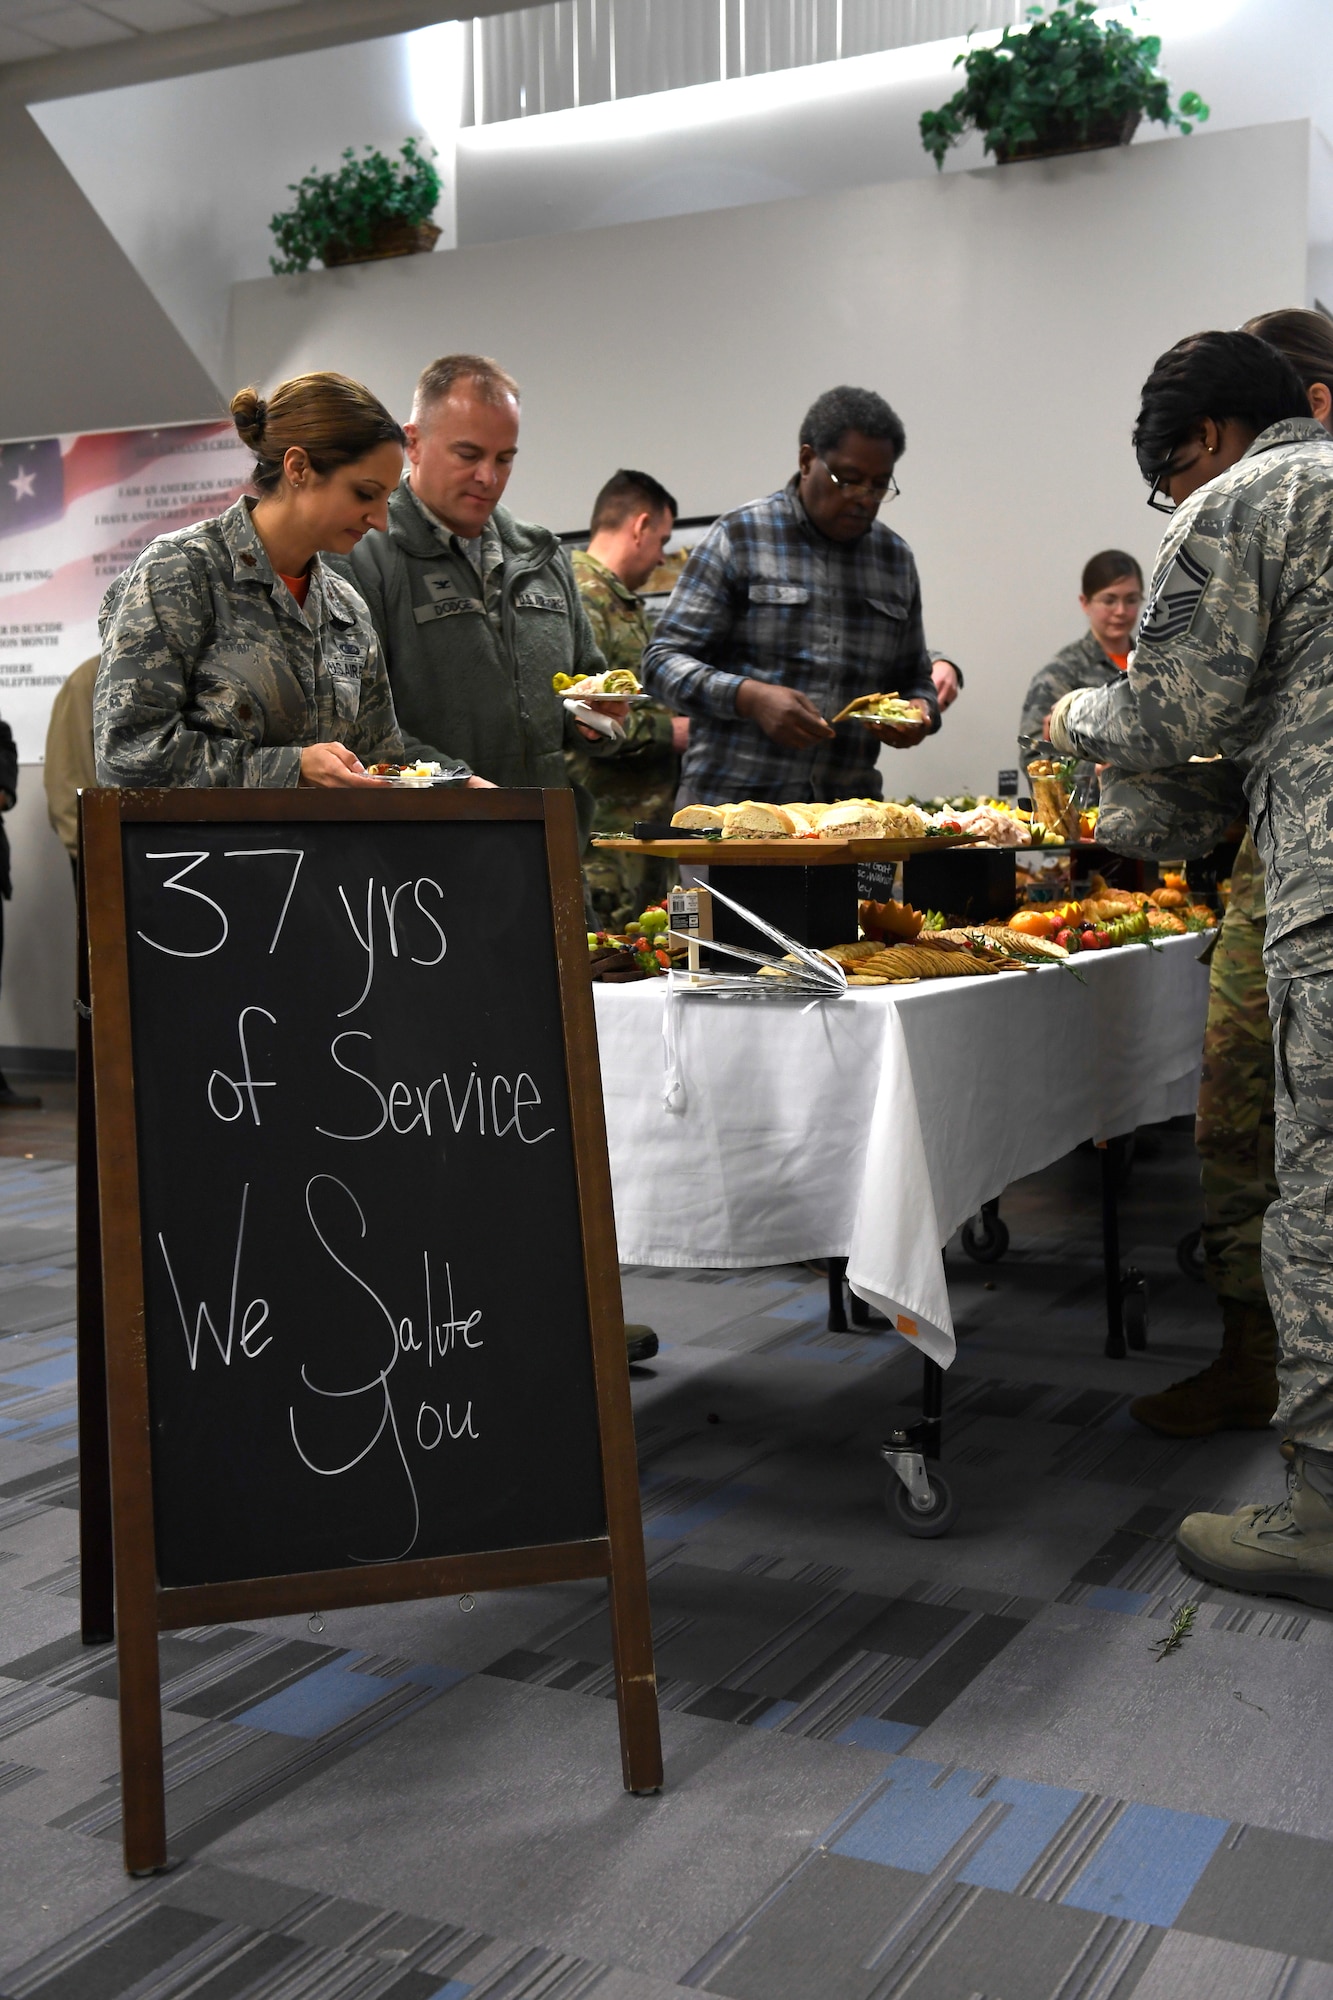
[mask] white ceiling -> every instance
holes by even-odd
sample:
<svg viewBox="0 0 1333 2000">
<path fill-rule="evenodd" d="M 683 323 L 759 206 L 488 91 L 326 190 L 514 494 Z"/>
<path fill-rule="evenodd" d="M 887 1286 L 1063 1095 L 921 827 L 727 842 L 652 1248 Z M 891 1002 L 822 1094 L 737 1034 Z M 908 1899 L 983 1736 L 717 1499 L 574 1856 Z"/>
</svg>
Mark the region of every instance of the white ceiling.
<svg viewBox="0 0 1333 2000">
<path fill-rule="evenodd" d="M 0 0 L 0 63 L 18 62 L 248 15 L 267 12 L 292 4 L 296 0 L 93 0 Z"/>
</svg>

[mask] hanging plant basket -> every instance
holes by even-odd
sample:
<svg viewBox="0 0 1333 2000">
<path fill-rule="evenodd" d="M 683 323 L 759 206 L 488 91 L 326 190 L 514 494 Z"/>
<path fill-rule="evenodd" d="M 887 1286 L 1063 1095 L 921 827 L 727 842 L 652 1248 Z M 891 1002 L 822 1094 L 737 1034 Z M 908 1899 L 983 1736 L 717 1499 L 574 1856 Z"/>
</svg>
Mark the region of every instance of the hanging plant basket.
<svg viewBox="0 0 1333 2000">
<path fill-rule="evenodd" d="M 411 223 L 395 218 L 386 218 L 370 226 L 368 247 L 330 241 L 325 244 L 320 254 L 326 268 L 430 252 L 442 234 L 440 228 L 431 222 Z"/>
<path fill-rule="evenodd" d="M 998 164 L 1014 163 L 1113 148 L 1129 144 L 1141 120 L 1141 113 L 1135 111 L 1123 117 L 1112 116 L 1095 123 L 1081 137 L 1072 127 L 1063 133 L 1055 131 L 1043 139 L 1008 145 L 997 145 L 995 155 Z"/>
<path fill-rule="evenodd" d="M 1210 113 L 1195 92 L 1185 92 L 1173 106 L 1168 82 L 1156 69 L 1161 39 L 1137 34 L 1120 20 L 1099 21 L 1095 0 L 1071 0 L 1049 11 L 1030 5 L 1026 29 L 1006 28 L 997 41 L 967 48 L 954 63 L 963 70 L 964 85 L 945 105 L 921 115 L 920 130 L 924 148 L 941 167 L 947 152 L 970 132 L 980 132 L 985 150 L 1002 164 L 1125 145 L 1143 117 L 1186 135 Z"/>
<path fill-rule="evenodd" d="M 283 257 L 269 259 L 275 274 L 305 273 L 316 258 L 331 267 L 431 251 L 442 233 L 430 219 L 441 194 L 441 181 L 432 156 L 414 137 L 407 138 L 396 161 L 368 145 L 360 158 L 349 146 L 342 155 L 343 164 L 331 174 L 313 171 L 289 189 L 298 197 L 292 209 L 271 219 L 270 228 Z"/>
</svg>

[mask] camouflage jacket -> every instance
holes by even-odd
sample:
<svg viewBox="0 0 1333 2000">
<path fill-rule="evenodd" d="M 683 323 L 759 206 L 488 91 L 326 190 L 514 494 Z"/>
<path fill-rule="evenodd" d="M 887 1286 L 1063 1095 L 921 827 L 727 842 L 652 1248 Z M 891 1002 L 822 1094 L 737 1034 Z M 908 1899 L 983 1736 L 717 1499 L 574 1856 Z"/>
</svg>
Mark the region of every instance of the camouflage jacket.
<svg viewBox="0 0 1333 2000">
<path fill-rule="evenodd" d="M 1025 773 L 1028 762 L 1048 754 L 1049 748 L 1043 736 L 1043 725 L 1060 697 L 1074 689 L 1095 688 L 1114 685 L 1121 678 L 1120 671 L 1110 659 L 1090 629 L 1077 640 L 1064 647 L 1033 678 L 1024 700 L 1019 726 L 1019 767 Z"/>
<path fill-rule="evenodd" d="M 613 759 L 592 757 L 582 746 L 567 748 L 566 761 L 572 780 L 585 786 L 594 798 L 593 829 L 602 833 L 628 830 L 636 819 L 669 818 L 674 811 L 680 763 L 671 741 L 672 712 L 657 703 L 642 703 L 632 708 L 625 724 L 626 738 Z M 626 668 L 638 675 L 650 632 L 642 600 L 607 567 L 585 550 L 574 550 L 571 557 L 575 578 L 595 641 L 609 668 Z"/>
<path fill-rule="evenodd" d="M 1265 430 L 1236 464 L 1197 490 L 1176 512 L 1162 544 L 1128 672 L 1116 687 L 1066 696 L 1052 719 L 1052 739 L 1058 749 L 1111 763 L 1102 794 L 1122 793 L 1121 836 L 1132 846 L 1133 795 L 1165 843 L 1173 824 L 1189 835 L 1195 854 L 1219 838 L 1242 790 L 1265 874 L 1269 942 L 1333 915 L 1333 752 L 1328 720 L 1333 693 L 1333 439 L 1313 418 L 1286 420 Z M 1192 757 L 1224 760 L 1194 765 Z"/>
<path fill-rule="evenodd" d="M 242 498 L 222 515 L 155 539 L 106 593 L 99 618 L 102 652 L 94 699 L 94 737 L 99 782 L 130 787 L 195 786 L 296 787 L 302 747 L 321 742 L 343 742 L 365 762 L 402 759 L 402 746 L 380 649 L 363 600 L 316 555 L 304 609 L 274 572 Z"/>
</svg>

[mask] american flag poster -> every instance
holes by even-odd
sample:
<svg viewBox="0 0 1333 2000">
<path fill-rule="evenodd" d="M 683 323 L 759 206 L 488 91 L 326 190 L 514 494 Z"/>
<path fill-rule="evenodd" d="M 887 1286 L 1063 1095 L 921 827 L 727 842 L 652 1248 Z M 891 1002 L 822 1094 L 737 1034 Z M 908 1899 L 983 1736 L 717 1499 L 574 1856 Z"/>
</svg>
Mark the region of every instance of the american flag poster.
<svg viewBox="0 0 1333 2000">
<path fill-rule="evenodd" d="M 0 714 L 13 728 L 22 762 L 41 761 L 52 699 L 68 673 L 99 648 L 96 613 L 107 587 L 154 537 L 223 511 L 245 489 L 254 461 L 227 420 L 138 430 L 74 435 L 0 444 Z"/>
</svg>

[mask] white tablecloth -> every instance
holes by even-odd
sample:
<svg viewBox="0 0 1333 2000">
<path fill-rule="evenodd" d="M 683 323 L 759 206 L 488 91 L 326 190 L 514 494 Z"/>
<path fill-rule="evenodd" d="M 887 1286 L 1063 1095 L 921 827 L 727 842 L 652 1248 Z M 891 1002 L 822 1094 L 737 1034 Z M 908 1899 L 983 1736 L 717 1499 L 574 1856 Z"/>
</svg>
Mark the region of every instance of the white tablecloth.
<svg viewBox="0 0 1333 2000">
<path fill-rule="evenodd" d="M 673 1033 L 664 1038 L 667 981 L 594 988 L 620 1256 L 628 1264 L 735 1268 L 846 1255 L 850 1286 L 945 1365 L 955 1350 L 940 1248 L 960 1224 L 1015 1179 L 1047 1165 L 1086 1138 L 1109 1138 L 1194 1108 L 1208 986 L 1198 935 L 1081 957 L 1076 979 L 1065 969 L 854 990 L 836 1001 L 750 1003 L 688 997 L 672 1002 Z M 676 1109 L 663 1102 L 669 1038 L 675 1048 Z"/>
</svg>

